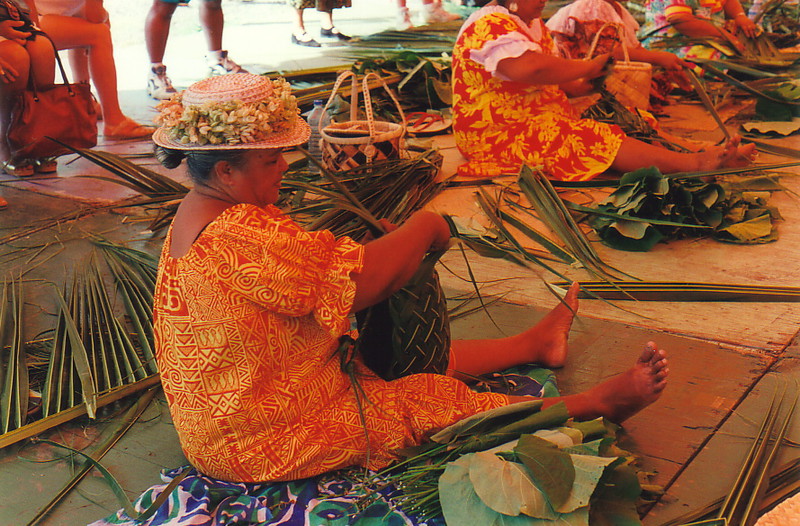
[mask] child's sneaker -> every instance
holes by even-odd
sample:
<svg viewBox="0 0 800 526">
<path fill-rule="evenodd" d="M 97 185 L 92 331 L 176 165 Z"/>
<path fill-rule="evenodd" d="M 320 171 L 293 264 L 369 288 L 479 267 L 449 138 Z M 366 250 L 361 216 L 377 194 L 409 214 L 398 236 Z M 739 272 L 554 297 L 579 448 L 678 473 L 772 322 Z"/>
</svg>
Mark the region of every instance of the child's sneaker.
<svg viewBox="0 0 800 526">
<path fill-rule="evenodd" d="M 147 79 L 147 94 L 151 97 L 157 100 L 165 100 L 170 98 L 176 91 L 166 73 L 166 66 L 160 65 L 161 66 L 152 67 Z"/>
<path fill-rule="evenodd" d="M 229 57 L 227 49 L 219 52 L 219 57 L 212 55 L 206 57 L 210 71 L 210 76 L 217 76 L 232 73 L 247 73 L 247 71 Z"/>
</svg>

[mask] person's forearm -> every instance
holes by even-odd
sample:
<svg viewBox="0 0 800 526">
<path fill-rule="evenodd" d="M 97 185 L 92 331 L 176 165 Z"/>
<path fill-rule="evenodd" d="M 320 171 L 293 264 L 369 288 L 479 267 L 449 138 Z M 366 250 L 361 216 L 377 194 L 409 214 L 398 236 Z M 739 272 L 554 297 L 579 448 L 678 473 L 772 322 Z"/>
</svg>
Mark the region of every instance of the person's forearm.
<svg viewBox="0 0 800 526">
<path fill-rule="evenodd" d="M 726 38 L 721 30 L 713 24 L 707 21 L 703 20 L 692 15 L 669 21 L 677 31 L 686 36 L 691 37 L 701 37 Z"/>
<path fill-rule="evenodd" d="M 353 311 L 357 311 L 375 304 L 403 287 L 414 274 L 426 253 L 434 247 L 445 244 L 449 236 L 449 228 L 440 215 L 426 212 L 415 214 L 399 228 L 365 245 L 363 271 L 353 277 L 357 285 Z"/>
<path fill-rule="evenodd" d="M 529 51 L 518 57 L 502 59 L 498 64 L 496 71 L 512 81 L 536 85 L 553 84 L 564 84 L 593 74 L 596 67 L 592 61 L 572 60 Z"/>
</svg>

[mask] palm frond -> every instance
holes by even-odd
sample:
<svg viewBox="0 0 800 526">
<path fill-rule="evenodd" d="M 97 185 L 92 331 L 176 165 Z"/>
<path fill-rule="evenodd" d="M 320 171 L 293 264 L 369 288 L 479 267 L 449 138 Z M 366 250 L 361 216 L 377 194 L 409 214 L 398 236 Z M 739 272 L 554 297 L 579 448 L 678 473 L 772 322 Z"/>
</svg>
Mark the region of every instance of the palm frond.
<svg viewBox="0 0 800 526">
<path fill-rule="evenodd" d="M 757 302 L 800 302 L 800 287 L 788 287 L 690 282 L 636 281 L 581 281 L 581 291 L 578 297 L 585 298 L 596 297 L 613 300 L 662 301 L 694 301 Z M 569 286 L 569 282 L 557 282 L 552 285 L 562 288 Z"/>
</svg>

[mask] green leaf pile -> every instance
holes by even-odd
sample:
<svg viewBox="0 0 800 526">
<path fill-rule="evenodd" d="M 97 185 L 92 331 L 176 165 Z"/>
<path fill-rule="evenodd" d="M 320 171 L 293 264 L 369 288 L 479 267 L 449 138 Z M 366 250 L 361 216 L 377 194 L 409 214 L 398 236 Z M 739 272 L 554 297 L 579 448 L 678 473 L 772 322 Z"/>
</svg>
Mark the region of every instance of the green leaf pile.
<svg viewBox="0 0 800 526">
<path fill-rule="evenodd" d="M 594 429 L 566 427 L 546 433 L 524 434 L 517 442 L 493 450 L 466 454 L 447 464 L 439 480 L 439 497 L 446 524 L 468 524 L 476 526 L 558 525 L 571 526 L 586 526 L 590 524 L 640 524 L 635 507 L 640 489 L 635 475 L 624 452 L 608 447 L 611 440 L 603 438 L 582 445 L 583 435 L 581 429 L 593 432 L 598 428 L 596 422 Z M 562 448 L 558 444 L 571 444 Z"/>
<path fill-rule="evenodd" d="M 745 186 L 690 179 L 666 178 L 653 166 L 624 174 L 617 189 L 597 208 L 577 207 L 582 211 L 592 214 L 589 223 L 605 244 L 617 249 L 631 251 L 648 251 L 659 241 L 694 235 L 710 235 L 721 241 L 746 244 L 765 243 L 777 239 L 777 230 L 773 222 L 781 218 L 776 209 L 766 206 L 770 195 L 767 191 L 757 192 L 747 191 Z"/>
</svg>

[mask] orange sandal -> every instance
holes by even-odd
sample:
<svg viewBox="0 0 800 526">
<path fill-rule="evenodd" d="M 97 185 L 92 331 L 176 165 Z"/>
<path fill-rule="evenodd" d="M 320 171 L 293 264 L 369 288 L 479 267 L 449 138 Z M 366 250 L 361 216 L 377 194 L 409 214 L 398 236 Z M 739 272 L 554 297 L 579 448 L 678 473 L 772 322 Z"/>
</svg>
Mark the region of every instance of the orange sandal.
<svg viewBox="0 0 800 526">
<path fill-rule="evenodd" d="M 451 119 L 444 117 L 441 113 L 427 112 L 412 112 L 406 116 L 406 121 L 407 132 L 412 135 L 433 134 L 441 133 L 449 128 L 452 123 Z"/>
</svg>

